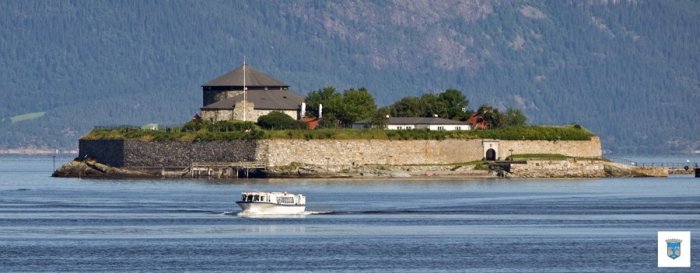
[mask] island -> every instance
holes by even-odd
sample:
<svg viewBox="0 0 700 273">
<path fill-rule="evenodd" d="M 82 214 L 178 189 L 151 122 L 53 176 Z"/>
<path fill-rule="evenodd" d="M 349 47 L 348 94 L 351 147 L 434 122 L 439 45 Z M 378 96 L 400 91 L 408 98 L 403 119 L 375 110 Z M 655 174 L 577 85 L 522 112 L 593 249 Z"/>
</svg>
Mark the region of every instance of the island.
<svg viewBox="0 0 700 273">
<path fill-rule="evenodd" d="M 525 118 L 519 111 L 509 109 L 505 114 L 485 104 L 476 111 L 466 111 L 466 101 L 461 92 L 451 89 L 439 94 L 404 98 L 390 107 L 377 109 L 371 96 L 364 88 L 346 90 L 342 95 L 329 88 L 311 92 L 307 98 L 290 91 L 288 85 L 244 63 L 239 67 L 202 85 L 203 106 L 192 120 L 180 126 L 162 128 L 156 125 L 141 126 L 97 127 L 79 140 L 79 156 L 54 172 L 57 177 L 191 177 L 226 178 L 259 177 L 429 177 L 437 176 L 482 177 L 575 177 L 666 176 L 669 170 L 655 168 L 641 168 L 611 162 L 603 158 L 600 138 L 577 124 L 558 126 L 534 126 L 524 124 Z"/>
</svg>

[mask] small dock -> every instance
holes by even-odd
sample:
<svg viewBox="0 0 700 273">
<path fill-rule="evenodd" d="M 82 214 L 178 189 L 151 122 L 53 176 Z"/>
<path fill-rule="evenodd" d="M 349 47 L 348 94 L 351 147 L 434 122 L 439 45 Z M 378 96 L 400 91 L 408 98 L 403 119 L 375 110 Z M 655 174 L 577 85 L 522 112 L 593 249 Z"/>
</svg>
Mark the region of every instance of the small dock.
<svg viewBox="0 0 700 273">
<path fill-rule="evenodd" d="M 502 177 L 506 176 L 506 173 L 512 173 L 511 170 L 511 165 L 514 164 L 527 164 L 527 160 L 508 160 L 504 161 L 494 161 L 489 163 L 489 169 L 493 171 L 496 171 L 498 176 Z"/>
<path fill-rule="evenodd" d="M 248 162 L 193 162 L 187 171 L 190 177 L 204 177 L 227 178 L 237 178 L 242 177 L 249 178 L 252 171 L 264 170 L 268 168 L 264 162 L 254 161 Z"/>
</svg>

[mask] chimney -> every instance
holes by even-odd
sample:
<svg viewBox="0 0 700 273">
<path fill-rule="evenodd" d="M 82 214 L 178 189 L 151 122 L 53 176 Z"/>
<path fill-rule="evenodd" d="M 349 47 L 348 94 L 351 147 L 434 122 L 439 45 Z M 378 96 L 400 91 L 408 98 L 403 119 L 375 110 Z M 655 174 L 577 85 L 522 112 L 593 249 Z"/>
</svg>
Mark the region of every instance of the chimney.
<svg viewBox="0 0 700 273">
<path fill-rule="evenodd" d="M 306 105 L 306 103 L 304 102 L 302 102 L 301 107 L 300 118 L 301 118 L 305 117 Z"/>
<path fill-rule="evenodd" d="M 322 108 L 323 110 L 322 104 L 319 104 L 318 117 L 318 119 L 321 119 L 322 117 Z"/>
</svg>

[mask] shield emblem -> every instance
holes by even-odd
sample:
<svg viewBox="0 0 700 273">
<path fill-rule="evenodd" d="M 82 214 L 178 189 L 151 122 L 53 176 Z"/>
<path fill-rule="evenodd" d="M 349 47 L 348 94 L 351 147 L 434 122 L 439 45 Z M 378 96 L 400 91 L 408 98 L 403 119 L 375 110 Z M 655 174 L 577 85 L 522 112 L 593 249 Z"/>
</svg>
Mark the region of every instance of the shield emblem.
<svg viewBox="0 0 700 273">
<path fill-rule="evenodd" d="M 681 244 L 682 240 L 678 239 L 668 239 L 667 241 L 666 239 L 667 245 L 667 254 L 669 258 L 675 259 L 681 256 Z"/>
</svg>

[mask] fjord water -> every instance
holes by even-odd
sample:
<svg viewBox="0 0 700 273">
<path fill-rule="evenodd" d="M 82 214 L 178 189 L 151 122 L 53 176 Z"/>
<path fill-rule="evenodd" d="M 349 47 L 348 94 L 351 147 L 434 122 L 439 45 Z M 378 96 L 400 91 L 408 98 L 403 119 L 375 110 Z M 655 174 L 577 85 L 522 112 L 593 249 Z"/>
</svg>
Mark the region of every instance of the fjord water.
<svg viewBox="0 0 700 273">
<path fill-rule="evenodd" d="M 107 180 L 50 178 L 52 158 L 0 157 L 0 272 L 237 272 L 256 271 L 279 272 L 667 272 L 657 267 L 657 230 L 692 231 L 692 268 L 676 269 L 672 272 L 698 272 L 700 248 L 700 180 L 689 176 L 674 176 L 666 178 L 519 180 L 515 179 L 359 180 L 232 180 L 228 181 L 186 180 Z M 307 209 L 316 213 L 303 217 L 277 218 L 240 218 L 234 202 L 242 191 L 292 191 L 307 195 Z"/>
</svg>

